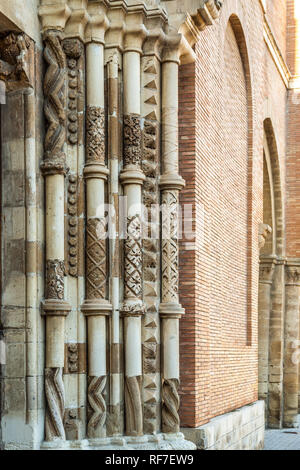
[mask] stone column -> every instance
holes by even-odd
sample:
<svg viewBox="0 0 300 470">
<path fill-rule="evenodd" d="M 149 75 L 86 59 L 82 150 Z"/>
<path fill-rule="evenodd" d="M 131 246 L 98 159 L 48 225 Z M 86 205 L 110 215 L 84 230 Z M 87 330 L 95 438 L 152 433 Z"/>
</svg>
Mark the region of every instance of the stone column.
<svg viewBox="0 0 300 470">
<path fill-rule="evenodd" d="M 124 89 L 124 168 L 120 176 L 124 189 L 124 194 L 127 199 L 127 236 L 125 241 L 124 252 L 125 273 L 124 300 L 121 310 L 124 320 L 125 375 L 125 398 L 126 434 L 130 436 L 139 436 L 143 434 L 143 419 L 141 389 L 142 381 L 142 369 L 141 318 L 145 311 L 145 307 L 142 298 L 142 239 L 141 233 L 142 187 L 145 177 L 141 169 L 141 112 L 140 95 L 141 85 L 140 81 L 142 45 L 146 35 L 146 31 L 142 21 L 141 14 L 137 13 L 127 17 L 127 23 L 123 61 Z"/>
<path fill-rule="evenodd" d="M 283 381 L 284 393 L 284 406 L 283 427 L 298 427 L 298 397 L 299 375 L 299 311 L 300 289 L 300 262 L 288 260 L 286 268 L 286 300 L 285 323 L 285 345 L 284 368 L 284 377 Z"/>
<path fill-rule="evenodd" d="M 275 266 L 276 261 L 276 257 L 269 256 L 271 257 L 261 257 L 259 275 L 259 302 L 258 311 L 259 315 L 258 322 L 258 345 L 259 365 L 258 372 L 259 382 L 258 387 L 259 399 L 267 400 L 268 394 L 269 366 L 269 343 L 270 315 L 272 302 L 271 301 L 271 291 Z"/>
<path fill-rule="evenodd" d="M 105 183 L 108 173 L 105 156 L 105 120 L 104 97 L 104 37 L 108 22 L 102 2 L 96 2 L 90 5 L 89 12 L 91 19 L 86 35 L 86 87 L 87 91 L 86 102 L 86 163 L 84 172 L 86 183 L 87 220 L 86 225 L 86 299 L 81 309 L 87 317 L 88 343 L 88 415 L 87 434 L 89 438 L 100 438 L 106 436 L 106 404 L 105 395 L 107 379 L 107 368 L 106 349 L 107 345 L 106 324 L 106 317 L 111 314 L 112 307 L 107 298 L 107 242 L 106 235 L 107 229 L 104 210 L 105 198 Z"/>
<path fill-rule="evenodd" d="M 46 319 L 46 354 L 45 387 L 47 405 L 46 416 L 46 441 L 52 440 L 56 438 L 65 439 L 65 433 L 63 424 L 64 410 L 64 389 L 62 375 L 64 364 L 64 331 L 65 317 L 71 309 L 68 303 L 64 301 L 64 278 L 65 274 L 64 257 L 64 177 L 66 173 L 65 156 L 66 134 L 66 97 L 65 93 L 66 77 L 66 64 L 65 55 L 62 48 L 62 33 L 56 30 L 46 30 L 44 34 L 44 56 L 48 66 L 44 81 L 44 90 L 45 102 L 44 106 L 45 114 L 48 124 L 45 140 L 45 156 L 42 168 L 45 177 L 46 195 L 46 272 L 45 299 L 43 308 Z"/>
<path fill-rule="evenodd" d="M 162 302 L 160 306 L 160 315 L 162 319 L 162 362 L 163 366 L 162 377 L 162 430 L 166 433 L 174 433 L 179 432 L 180 424 L 178 412 L 179 408 L 179 396 L 178 392 L 179 382 L 179 320 L 184 313 L 184 309 L 179 305 L 178 286 L 178 215 L 179 193 L 185 183 L 178 173 L 179 166 L 178 159 L 178 72 L 180 54 L 179 49 L 181 38 L 180 34 L 167 38 L 163 55 L 162 74 L 162 161 L 163 173 L 160 179 L 161 196 L 163 208 L 162 221 Z"/>
</svg>

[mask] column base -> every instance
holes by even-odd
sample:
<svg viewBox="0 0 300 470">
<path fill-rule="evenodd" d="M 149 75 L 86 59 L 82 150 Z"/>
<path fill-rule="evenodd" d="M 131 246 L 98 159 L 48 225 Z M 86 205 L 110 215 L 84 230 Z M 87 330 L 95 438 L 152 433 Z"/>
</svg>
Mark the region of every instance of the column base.
<svg viewBox="0 0 300 470">
<path fill-rule="evenodd" d="M 181 450 L 196 450 L 196 445 L 189 441 L 187 441 L 182 433 L 178 433 L 174 434 L 160 434 L 151 436 L 147 435 L 140 437 L 113 437 L 98 439 L 89 439 L 78 441 L 65 441 L 57 440 L 49 442 L 42 442 L 40 449 L 43 450 L 122 450 Z"/>
</svg>

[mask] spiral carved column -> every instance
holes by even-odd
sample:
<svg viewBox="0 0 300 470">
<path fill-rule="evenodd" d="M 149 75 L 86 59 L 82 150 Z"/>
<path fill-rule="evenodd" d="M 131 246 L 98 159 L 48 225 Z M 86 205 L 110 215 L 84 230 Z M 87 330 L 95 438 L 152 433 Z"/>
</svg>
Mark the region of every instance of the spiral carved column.
<svg viewBox="0 0 300 470">
<path fill-rule="evenodd" d="M 65 434 L 63 422 L 64 414 L 64 389 L 62 377 L 64 362 L 64 335 L 65 317 L 71 309 L 68 303 L 64 301 L 64 278 L 65 274 L 64 255 L 64 238 L 62 234 L 64 230 L 64 177 L 67 171 L 65 163 L 66 123 L 66 92 L 65 88 L 66 80 L 66 61 L 62 46 L 62 36 L 59 31 L 47 30 L 44 34 L 44 57 L 48 67 L 44 79 L 44 94 L 45 98 L 44 111 L 48 125 L 45 140 L 45 156 L 41 167 L 45 177 L 46 193 L 46 290 L 43 310 L 46 317 L 46 359 L 45 382 L 46 404 L 47 402 L 45 426 L 46 440 L 50 441 L 58 438 L 64 440 Z"/>
<path fill-rule="evenodd" d="M 95 2 L 89 8 L 90 20 L 86 35 L 88 43 L 86 47 L 87 100 L 86 123 L 86 163 L 84 173 L 86 181 L 87 218 L 86 227 L 86 299 L 81 309 L 87 317 L 88 343 L 88 413 L 87 436 L 94 439 L 106 437 L 106 424 L 107 414 L 106 397 L 107 369 L 106 348 L 107 342 L 106 327 L 106 317 L 111 314 L 112 307 L 108 300 L 107 285 L 107 225 L 105 219 L 105 183 L 109 172 L 106 163 L 105 132 L 104 87 L 104 35 L 108 24 L 104 7 L 101 2 Z"/>
<path fill-rule="evenodd" d="M 162 431 L 168 433 L 176 433 L 180 431 L 179 408 L 179 396 L 178 392 L 179 384 L 179 320 L 184 313 L 184 310 L 179 303 L 178 290 L 178 215 L 179 191 L 183 188 L 185 183 L 178 173 L 178 85 L 179 49 L 181 38 L 179 34 L 166 38 L 166 43 L 163 55 L 162 74 L 162 159 L 163 173 L 160 179 L 162 206 L 162 302 L 160 306 L 160 315 L 162 319 L 162 362 L 163 366 L 162 377 Z"/>
</svg>

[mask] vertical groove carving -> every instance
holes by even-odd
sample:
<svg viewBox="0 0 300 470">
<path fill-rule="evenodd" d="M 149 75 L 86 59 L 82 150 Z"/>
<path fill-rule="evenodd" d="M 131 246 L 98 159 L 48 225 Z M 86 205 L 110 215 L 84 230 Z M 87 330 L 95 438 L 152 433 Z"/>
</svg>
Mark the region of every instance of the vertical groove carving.
<svg viewBox="0 0 300 470">
<path fill-rule="evenodd" d="M 103 431 L 106 420 L 106 413 L 107 413 L 105 397 L 105 391 L 107 380 L 106 375 L 101 377 L 89 377 L 88 392 L 88 436 L 91 438 L 99 436 L 99 429 Z"/>
<path fill-rule="evenodd" d="M 46 440 L 50 441 L 56 438 L 65 439 L 65 433 L 63 421 L 64 417 L 64 387 L 62 377 L 62 368 L 47 368 L 45 371 L 45 390 L 47 402 L 47 406 L 45 424 Z"/>
<path fill-rule="evenodd" d="M 179 381 L 180 380 L 176 379 L 163 380 L 162 393 L 162 426 L 163 432 L 168 433 L 174 433 L 179 432 L 180 426 L 180 421 L 178 412 L 179 408 L 180 402 L 178 391 L 179 385 Z"/>
</svg>

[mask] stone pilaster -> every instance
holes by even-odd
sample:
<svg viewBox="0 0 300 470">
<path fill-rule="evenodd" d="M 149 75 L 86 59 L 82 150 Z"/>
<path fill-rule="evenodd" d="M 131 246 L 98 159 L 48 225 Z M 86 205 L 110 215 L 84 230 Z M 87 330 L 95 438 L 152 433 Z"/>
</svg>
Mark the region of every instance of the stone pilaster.
<svg viewBox="0 0 300 470">
<path fill-rule="evenodd" d="M 88 341 L 88 415 L 87 436 L 94 439 L 106 436 L 106 426 L 107 408 L 106 403 L 107 367 L 106 353 L 107 335 L 106 317 L 111 314 L 112 307 L 108 300 L 107 285 L 107 225 L 105 219 L 105 184 L 109 171 L 106 165 L 105 131 L 104 90 L 104 37 L 108 22 L 106 16 L 106 9 L 102 2 L 98 1 L 90 4 L 88 10 L 90 18 L 86 33 L 86 71 L 87 93 L 86 128 L 86 163 L 84 173 L 86 181 L 87 218 L 86 227 L 86 299 L 81 309 L 87 317 Z"/>
<path fill-rule="evenodd" d="M 65 272 L 64 249 L 64 190 L 64 177 L 67 171 L 65 160 L 66 140 L 66 59 L 62 44 L 63 36 L 61 31 L 64 27 L 70 13 L 66 5 L 60 2 L 60 9 L 56 9 L 57 5 L 42 5 L 39 12 L 43 23 L 44 57 L 47 64 L 47 69 L 44 79 L 44 109 L 47 125 L 44 148 L 44 160 L 42 164 L 42 170 L 45 177 L 46 195 L 46 265 L 45 298 L 43 309 L 46 319 L 46 367 L 45 372 L 46 414 L 45 429 L 47 441 L 58 439 L 65 440 L 65 432 L 63 423 L 64 413 L 64 389 L 62 377 L 64 362 L 64 334 L 65 318 L 71 308 L 65 300 L 64 281 Z"/>
<path fill-rule="evenodd" d="M 127 234 L 124 246 L 124 300 L 121 310 L 124 320 L 125 376 L 125 400 L 126 434 L 130 436 L 139 436 L 143 434 L 143 416 L 141 391 L 142 381 L 142 369 L 141 318 L 145 311 L 143 300 L 142 283 L 142 229 L 141 225 L 142 207 L 142 187 L 145 177 L 141 169 L 141 140 L 142 136 L 141 125 L 141 106 L 140 102 L 141 82 L 140 83 L 142 46 L 146 35 L 146 31 L 143 21 L 143 14 L 138 12 L 127 16 L 123 61 L 124 91 L 124 119 L 123 123 L 124 141 L 124 167 L 120 177 L 127 202 Z"/>
<path fill-rule="evenodd" d="M 283 390 L 284 394 L 284 407 L 283 426 L 288 427 L 298 427 L 298 398 L 299 376 L 299 312 L 300 290 L 300 261 L 287 260 L 286 273 L 285 295 L 286 299 L 285 322 L 285 342 Z"/>
<path fill-rule="evenodd" d="M 160 315 L 162 319 L 162 362 L 163 366 L 162 377 L 162 431 L 168 433 L 175 433 L 179 431 L 180 425 L 178 412 L 179 408 L 179 320 L 184 313 L 184 310 L 179 303 L 178 290 L 178 217 L 179 191 L 183 188 L 185 183 L 178 173 L 178 72 L 180 53 L 181 35 L 167 36 L 163 54 L 162 75 L 162 161 L 163 173 L 160 179 L 161 194 L 163 211 L 162 216 L 162 243 L 161 247 L 162 265 L 162 302 L 160 306 Z"/>
</svg>

